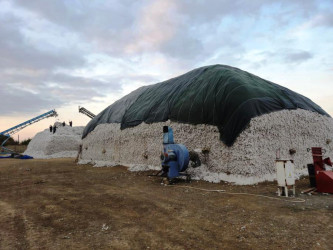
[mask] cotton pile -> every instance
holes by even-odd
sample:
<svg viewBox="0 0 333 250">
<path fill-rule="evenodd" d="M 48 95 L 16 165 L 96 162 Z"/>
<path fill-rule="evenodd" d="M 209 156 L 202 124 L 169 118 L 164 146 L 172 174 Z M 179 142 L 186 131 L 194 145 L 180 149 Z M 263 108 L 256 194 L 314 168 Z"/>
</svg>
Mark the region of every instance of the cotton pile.
<svg viewBox="0 0 333 250">
<path fill-rule="evenodd" d="M 183 144 L 190 150 L 198 153 L 202 163 L 200 167 L 187 169 L 194 179 L 199 179 L 214 182 L 226 181 L 238 184 L 252 184 L 264 181 L 275 180 L 275 161 L 278 150 L 280 159 L 294 159 L 297 175 L 307 174 L 306 165 L 312 162 L 312 156 L 306 149 L 317 146 L 325 148 L 328 155 L 333 155 L 333 148 L 331 142 L 333 138 L 333 119 L 310 111 L 299 109 L 297 110 L 283 110 L 253 118 L 248 126 L 239 136 L 232 147 L 228 147 L 220 139 L 220 134 L 216 126 L 201 124 L 195 125 L 170 122 L 147 124 L 143 123 L 135 127 L 121 130 L 119 124 L 99 124 L 82 142 L 82 152 L 80 156 L 80 163 L 90 163 L 96 166 L 108 166 L 121 165 L 128 166 L 130 170 L 136 171 L 161 168 L 159 158 L 162 148 L 163 125 L 172 126 L 174 132 L 175 142 Z M 296 154 L 290 154 L 290 149 L 296 150 Z"/>
<path fill-rule="evenodd" d="M 27 149 L 24 153 L 38 159 L 60 158 L 75 157 L 77 156 L 81 142 L 82 134 L 84 127 L 80 126 L 76 127 L 64 126 L 65 127 L 58 125 L 56 132 L 52 133 L 49 129 L 45 129 L 45 130 L 36 134 L 29 144 Z"/>
</svg>

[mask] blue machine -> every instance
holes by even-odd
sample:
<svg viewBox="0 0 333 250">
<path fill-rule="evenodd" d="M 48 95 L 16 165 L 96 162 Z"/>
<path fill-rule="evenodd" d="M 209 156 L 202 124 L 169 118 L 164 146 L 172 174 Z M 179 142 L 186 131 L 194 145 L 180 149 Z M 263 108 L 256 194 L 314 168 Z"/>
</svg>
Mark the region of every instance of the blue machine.
<svg viewBox="0 0 333 250">
<path fill-rule="evenodd" d="M 163 170 L 162 176 L 166 176 L 170 179 L 183 175 L 184 176 L 189 176 L 181 172 L 187 169 L 189 162 L 189 151 L 184 145 L 180 144 L 174 144 L 173 132 L 172 128 L 168 126 L 163 126 L 163 151 L 161 155 L 162 172 Z"/>
<path fill-rule="evenodd" d="M 4 140 L 0 146 L 0 150 L 1 148 L 6 152 L 13 152 L 13 151 L 4 147 L 4 145 L 10 137 L 11 135 L 16 133 L 26 127 L 43 119 L 54 116 L 56 117 L 57 115 L 57 113 L 54 109 L 43 114 L 33 118 L 29 120 L 15 126 L 4 131 L 0 132 L 0 135 L 4 135 L 8 138 Z"/>
</svg>

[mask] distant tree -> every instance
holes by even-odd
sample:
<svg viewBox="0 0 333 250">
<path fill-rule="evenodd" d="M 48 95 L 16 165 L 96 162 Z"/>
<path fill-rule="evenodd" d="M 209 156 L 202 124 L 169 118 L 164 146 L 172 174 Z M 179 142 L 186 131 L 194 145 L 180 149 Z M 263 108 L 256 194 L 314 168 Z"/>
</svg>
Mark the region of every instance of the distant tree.
<svg viewBox="0 0 333 250">
<path fill-rule="evenodd" d="M 30 143 L 31 139 L 32 138 L 28 138 L 28 139 L 21 141 L 21 143 L 19 144 L 24 145 L 28 145 Z"/>
<path fill-rule="evenodd" d="M 16 145 L 19 143 L 17 142 L 16 142 L 11 136 L 6 143 L 5 145 Z M 2 144 L 4 140 L 8 139 L 6 138 L 8 137 L 4 135 L 0 135 L 0 144 Z"/>
</svg>

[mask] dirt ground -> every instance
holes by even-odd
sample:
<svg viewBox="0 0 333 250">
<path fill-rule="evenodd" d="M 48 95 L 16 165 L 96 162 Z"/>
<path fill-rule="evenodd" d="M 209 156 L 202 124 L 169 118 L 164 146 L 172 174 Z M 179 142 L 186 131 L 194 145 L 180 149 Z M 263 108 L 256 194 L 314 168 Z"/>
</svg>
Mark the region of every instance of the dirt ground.
<svg viewBox="0 0 333 250">
<path fill-rule="evenodd" d="M 304 204 L 255 196 L 202 191 L 194 188 L 217 190 L 265 195 L 276 198 L 276 183 L 267 183 L 251 186 L 236 186 L 224 183 L 218 184 L 194 181 L 190 183 L 180 182 L 172 186 L 162 186 L 160 178 L 146 176 L 149 172 L 128 172 L 125 167 L 97 168 L 86 165 L 76 165 L 72 159 L 32 160 L 0 159 L 0 249 L 160 249 L 333 249 L 333 195 L 303 195 L 299 192 L 308 187 L 308 179 L 297 181 L 297 197 L 305 200 Z"/>
</svg>

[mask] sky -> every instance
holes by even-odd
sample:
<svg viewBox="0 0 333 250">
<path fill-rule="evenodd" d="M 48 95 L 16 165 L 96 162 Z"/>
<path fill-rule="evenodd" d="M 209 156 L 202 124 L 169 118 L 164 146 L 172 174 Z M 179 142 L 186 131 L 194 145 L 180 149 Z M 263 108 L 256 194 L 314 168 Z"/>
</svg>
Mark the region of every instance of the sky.
<svg viewBox="0 0 333 250">
<path fill-rule="evenodd" d="M 73 121 L 74 126 L 85 126 L 91 119 L 78 112 L 78 106 L 82 106 L 97 114 L 118 99 L 141 86 L 152 84 L 180 75 L 200 66 L 219 64 L 234 66 L 286 87 L 308 97 L 333 116 L 333 0 L 327 0 L 195 0 L 93 0 L 60 0 L 56 1 L 34 0 L 0 0 L 0 132 L 52 109 L 57 109 L 58 117 L 45 119 L 26 128 L 18 133 L 21 140 L 30 138 L 56 121 Z M 17 134 L 12 137 L 17 140 Z"/>
</svg>

